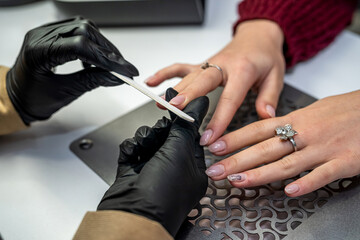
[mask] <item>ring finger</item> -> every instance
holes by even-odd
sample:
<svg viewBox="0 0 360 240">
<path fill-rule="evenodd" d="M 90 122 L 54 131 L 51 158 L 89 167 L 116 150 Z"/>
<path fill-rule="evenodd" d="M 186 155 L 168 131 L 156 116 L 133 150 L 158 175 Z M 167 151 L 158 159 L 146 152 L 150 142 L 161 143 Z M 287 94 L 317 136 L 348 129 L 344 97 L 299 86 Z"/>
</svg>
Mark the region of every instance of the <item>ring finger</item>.
<svg viewBox="0 0 360 240">
<path fill-rule="evenodd" d="M 245 126 L 235 131 L 229 133 L 220 138 L 215 142 L 209 146 L 209 150 L 216 155 L 224 155 L 245 147 L 267 140 L 275 135 L 275 128 L 279 126 L 283 126 L 291 121 L 286 117 L 279 117 L 263 120 L 261 120 Z M 293 138 L 297 141 L 297 145 L 302 144 L 301 139 L 298 134 Z"/>
<path fill-rule="evenodd" d="M 279 139 L 279 137 L 272 137 L 272 138 L 265 140 L 225 159 L 214 165 L 209 168 L 206 173 L 215 180 L 223 179 L 232 174 L 241 172 L 258 166 L 264 164 L 270 163 L 279 159 L 293 152 L 294 148 L 290 141 L 284 141 Z M 298 146 L 299 150 L 304 146 Z"/>
</svg>

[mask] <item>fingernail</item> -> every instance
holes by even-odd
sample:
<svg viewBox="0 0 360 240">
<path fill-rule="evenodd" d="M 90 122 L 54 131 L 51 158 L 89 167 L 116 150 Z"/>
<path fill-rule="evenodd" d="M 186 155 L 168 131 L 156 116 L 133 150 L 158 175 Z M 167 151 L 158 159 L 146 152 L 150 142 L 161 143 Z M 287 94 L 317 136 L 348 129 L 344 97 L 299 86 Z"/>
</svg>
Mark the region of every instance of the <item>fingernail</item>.
<svg viewBox="0 0 360 240">
<path fill-rule="evenodd" d="M 266 105 L 266 110 L 268 114 L 271 118 L 275 117 L 276 113 L 275 114 L 275 109 L 270 105 Z"/>
<path fill-rule="evenodd" d="M 146 83 L 147 83 L 147 82 L 152 80 L 156 77 L 154 75 L 149 77 L 143 82 Z"/>
<path fill-rule="evenodd" d="M 185 100 L 185 96 L 181 95 L 178 95 L 172 99 L 171 100 L 169 103 L 173 105 L 178 105 L 182 104 Z"/>
<path fill-rule="evenodd" d="M 223 174 L 225 170 L 224 166 L 220 164 L 216 165 L 214 165 L 210 167 L 206 170 L 206 174 L 210 177 L 218 176 Z"/>
<path fill-rule="evenodd" d="M 232 174 L 227 176 L 227 179 L 230 181 L 242 182 L 242 181 L 246 180 L 246 175 L 241 173 L 239 174 Z"/>
<path fill-rule="evenodd" d="M 161 98 L 165 100 L 166 100 L 165 97 L 165 95 L 162 95 Z"/>
<path fill-rule="evenodd" d="M 226 143 L 223 141 L 216 141 L 216 142 L 212 144 L 208 147 L 209 151 L 214 153 L 215 152 L 219 152 L 225 150 L 226 146 Z"/>
<path fill-rule="evenodd" d="M 300 188 L 299 187 L 297 184 L 291 184 L 285 187 L 285 192 L 289 194 L 292 194 L 297 192 L 297 190 L 298 192 Z"/>
<path fill-rule="evenodd" d="M 204 146 L 205 145 L 208 143 L 213 134 L 213 131 L 210 129 L 209 129 L 204 132 L 203 133 L 200 139 L 200 145 Z"/>
</svg>

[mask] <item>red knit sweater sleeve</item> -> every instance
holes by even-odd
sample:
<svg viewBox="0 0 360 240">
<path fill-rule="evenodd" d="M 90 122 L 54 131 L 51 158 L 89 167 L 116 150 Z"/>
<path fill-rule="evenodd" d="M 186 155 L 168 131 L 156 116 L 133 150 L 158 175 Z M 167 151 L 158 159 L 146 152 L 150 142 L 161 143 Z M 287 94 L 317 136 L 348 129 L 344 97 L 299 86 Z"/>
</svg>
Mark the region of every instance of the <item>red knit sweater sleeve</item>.
<svg viewBox="0 0 360 240">
<path fill-rule="evenodd" d="M 281 28 L 284 34 L 285 39 L 284 50 L 285 59 L 288 67 L 294 66 L 297 62 L 306 60 L 317 54 L 321 50 L 330 44 L 335 38 L 351 21 L 353 13 L 356 8 L 357 0 L 245 0 L 238 5 L 238 11 L 240 18 L 235 24 L 234 29 L 242 22 L 255 19 L 267 19 L 276 22 Z"/>
</svg>

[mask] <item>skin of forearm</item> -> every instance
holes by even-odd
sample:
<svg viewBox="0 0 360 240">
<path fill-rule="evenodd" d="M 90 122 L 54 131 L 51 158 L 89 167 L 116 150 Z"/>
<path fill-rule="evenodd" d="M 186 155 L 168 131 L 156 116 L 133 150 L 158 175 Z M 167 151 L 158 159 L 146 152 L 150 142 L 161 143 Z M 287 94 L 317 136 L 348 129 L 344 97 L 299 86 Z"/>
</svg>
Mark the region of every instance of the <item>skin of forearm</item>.
<svg viewBox="0 0 360 240">
<path fill-rule="evenodd" d="M 257 20 L 252 20 L 246 21 L 242 23 L 237 26 L 236 31 L 234 35 L 233 42 L 235 42 L 239 41 L 245 37 L 243 36 L 247 36 L 248 38 L 257 37 L 261 37 L 269 40 L 274 46 L 275 47 L 282 50 L 284 42 L 284 35 L 282 30 L 279 25 L 275 22 L 269 20 L 263 19 L 259 19 Z"/>
</svg>

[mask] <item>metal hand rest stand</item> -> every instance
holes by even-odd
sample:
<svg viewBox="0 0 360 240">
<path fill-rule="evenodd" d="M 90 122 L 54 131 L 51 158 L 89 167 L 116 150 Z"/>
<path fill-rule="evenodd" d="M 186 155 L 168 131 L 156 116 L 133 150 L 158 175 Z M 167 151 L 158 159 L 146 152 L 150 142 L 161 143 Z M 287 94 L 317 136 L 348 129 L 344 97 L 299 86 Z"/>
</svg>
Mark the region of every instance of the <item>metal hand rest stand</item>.
<svg viewBox="0 0 360 240">
<path fill-rule="evenodd" d="M 197 207 L 190 213 L 187 221 L 185 221 L 176 238 L 181 239 L 273 239 L 331 239 L 335 236 L 344 240 L 348 236 L 360 234 L 359 228 L 352 228 L 350 225 L 360 221 L 360 217 L 353 219 L 334 232 L 334 227 L 327 229 L 328 225 L 332 226 L 338 223 L 336 218 L 337 214 L 345 216 L 352 212 L 353 207 L 360 206 L 359 200 L 360 194 L 357 177 L 339 180 L 325 187 L 307 195 L 295 198 L 289 198 L 283 193 L 284 186 L 299 177 L 295 177 L 287 180 L 249 189 L 238 189 L 231 186 L 227 180 L 215 181 L 209 180 L 209 186 L 206 194 Z M 114 181 L 117 167 L 118 145 L 125 139 L 133 136 L 136 129 L 143 125 L 151 125 L 168 112 L 159 111 L 152 101 L 136 110 L 111 122 L 100 128 L 73 142 L 70 147 L 72 151 L 110 185 Z M 305 94 L 285 84 L 283 93 L 280 99 L 277 111 L 277 116 L 284 115 L 292 111 L 310 104 L 316 100 L 312 97 Z M 231 132 L 259 119 L 255 109 L 255 94 L 249 94 L 229 125 L 227 132 Z M 201 130 L 202 132 L 210 120 L 216 106 L 217 100 L 221 93 L 221 88 L 209 94 L 210 106 L 208 114 L 205 118 Z M 207 167 L 227 156 L 214 156 L 205 147 L 205 158 Z"/>
</svg>

